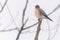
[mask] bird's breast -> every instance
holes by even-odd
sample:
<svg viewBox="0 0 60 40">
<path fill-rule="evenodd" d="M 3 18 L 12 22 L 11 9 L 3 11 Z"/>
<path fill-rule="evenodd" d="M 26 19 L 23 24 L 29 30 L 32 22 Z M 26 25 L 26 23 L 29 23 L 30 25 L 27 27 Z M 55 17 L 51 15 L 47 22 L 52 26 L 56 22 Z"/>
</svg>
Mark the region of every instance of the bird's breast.
<svg viewBox="0 0 60 40">
<path fill-rule="evenodd" d="M 35 16 L 38 18 L 40 18 L 40 13 L 38 9 L 35 9 Z"/>
</svg>

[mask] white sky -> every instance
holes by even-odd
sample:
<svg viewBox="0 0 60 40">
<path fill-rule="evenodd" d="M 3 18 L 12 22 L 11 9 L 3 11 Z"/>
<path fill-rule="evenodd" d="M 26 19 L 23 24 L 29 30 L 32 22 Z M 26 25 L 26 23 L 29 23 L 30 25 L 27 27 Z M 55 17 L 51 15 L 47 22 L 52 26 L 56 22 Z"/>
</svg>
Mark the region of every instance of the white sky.
<svg viewBox="0 0 60 40">
<path fill-rule="evenodd" d="M 22 18 L 22 13 L 23 13 L 23 10 L 26 2 L 26 0 L 8 0 L 8 2 L 7 5 L 5 7 L 2 13 L 0 14 L 0 30 L 2 30 L 2 29 L 10 29 L 10 28 L 15 28 L 17 26 L 17 27 L 21 27 L 21 18 Z M 44 19 L 41 26 L 41 29 L 43 29 L 40 31 L 40 34 L 39 34 L 39 40 L 48 40 L 48 36 L 49 36 L 48 25 L 50 30 L 50 40 L 60 40 L 60 25 L 59 24 L 60 23 L 59 20 L 60 20 L 59 16 L 60 17 L 60 8 L 51 15 L 49 16 L 54 22 L 52 22 L 48 20 L 48 24 L 47 24 L 47 20 Z M 37 18 L 35 17 L 35 15 L 34 15 L 34 8 L 36 4 L 39 4 L 41 8 L 45 10 L 46 14 L 50 13 L 55 8 L 60 4 L 60 0 L 29 0 L 28 6 L 27 9 L 25 13 L 26 13 L 24 22 L 29 17 L 29 20 L 25 26 L 26 28 L 27 26 L 31 25 L 37 22 Z M 35 26 L 27 30 L 26 30 L 22 33 L 20 37 L 20 40 L 34 40 L 36 30 L 37 26 Z M 17 31 L 11 31 L 11 32 L 0 32 L 0 40 L 15 40 L 18 32 Z M 9 9 L 15 21 L 16 25 L 14 25 L 14 23 L 12 22 L 12 19 L 7 9 L 7 7 L 9 7 Z M 0 0 L 1 3 L 3 5 L 5 1 L 5 0 Z M 56 33 L 56 35 L 54 36 L 54 38 L 53 38 L 53 35 Z M 58 24 L 59 26 L 55 25 Z M 1 9 L 1 6 L 0 6 L 0 9 Z M 56 29 L 57 29 L 57 32 L 56 32 Z M 8 25 L 10 25 L 8 26 Z M 51 30 L 51 29 L 53 29 Z M 53 38 L 53 39 L 52 38 Z"/>
</svg>

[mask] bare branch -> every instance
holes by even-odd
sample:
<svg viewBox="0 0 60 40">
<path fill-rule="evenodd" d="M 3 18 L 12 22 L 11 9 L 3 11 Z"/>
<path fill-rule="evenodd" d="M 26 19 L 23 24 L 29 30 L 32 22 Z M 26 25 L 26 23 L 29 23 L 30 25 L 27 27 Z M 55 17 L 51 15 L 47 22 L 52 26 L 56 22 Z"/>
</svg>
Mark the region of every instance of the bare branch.
<svg viewBox="0 0 60 40">
<path fill-rule="evenodd" d="M 22 26 L 20 31 L 19 29 L 19 32 L 17 36 L 16 40 L 18 40 L 21 33 L 22 33 L 24 25 L 28 22 L 29 18 L 28 17 L 23 25 Z"/>
<path fill-rule="evenodd" d="M 23 11 L 22 20 L 22 25 L 23 25 L 25 13 L 28 3 L 28 0 L 27 1 L 25 7 Z"/>
<path fill-rule="evenodd" d="M 39 33 L 41 29 L 41 25 L 42 21 L 41 19 L 38 19 L 38 25 L 36 33 L 35 38 L 34 40 L 38 40 Z"/>
<path fill-rule="evenodd" d="M 2 8 L 0 11 L 0 14 L 2 12 L 4 8 L 8 1 L 9 0 L 6 0 L 3 6 L 1 4 Z"/>
<path fill-rule="evenodd" d="M 16 40 L 19 40 L 19 37 L 22 32 L 24 26 L 24 18 L 26 9 L 28 4 L 28 0 L 26 2 L 26 3 L 25 7 L 23 11 L 22 20 L 22 26 L 20 31 L 19 29 L 19 32 L 17 36 Z M 26 20 L 25 25 L 26 23 L 28 20 L 27 18 L 27 21 Z"/>
<path fill-rule="evenodd" d="M 17 28 L 13 28 L 13 29 L 4 30 L 0 30 L 0 32 L 7 32 L 17 30 Z"/>
<path fill-rule="evenodd" d="M 48 14 L 49 15 L 50 15 L 55 12 L 59 7 L 60 9 L 60 3 L 53 11 Z"/>
<path fill-rule="evenodd" d="M 38 22 L 36 22 L 36 23 L 32 25 L 25 28 L 22 29 L 24 30 L 28 29 L 38 24 Z"/>
</svg>

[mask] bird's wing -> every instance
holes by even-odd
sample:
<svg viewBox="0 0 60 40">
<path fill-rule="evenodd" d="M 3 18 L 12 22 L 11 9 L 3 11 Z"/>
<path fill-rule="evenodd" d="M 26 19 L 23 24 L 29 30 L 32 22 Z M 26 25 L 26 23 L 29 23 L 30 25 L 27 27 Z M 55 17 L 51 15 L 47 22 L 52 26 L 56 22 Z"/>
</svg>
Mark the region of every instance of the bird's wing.
<svg viewBox="0 0 60 40">
<path fill-rule="evenodd" d="M 40 14 L 44 16 L 51 21 L 53 20 L 51 19 L 50 19 L 44 11 L 45 10 L 40 9 L 39 12 L 40 10 Z"/>
<path fill-rule="evenodd" d="M 47 15 L 44 10 L 40 9 L 39 11 L 41 15 L 43 15 L 47 16 Z"/>
<path fill-rule="evenodd" d="M 40 9 L 39 11 L 41 15 L 46 16 L 44 17 L 48 17 L 44 10 Z"/>
</svg>

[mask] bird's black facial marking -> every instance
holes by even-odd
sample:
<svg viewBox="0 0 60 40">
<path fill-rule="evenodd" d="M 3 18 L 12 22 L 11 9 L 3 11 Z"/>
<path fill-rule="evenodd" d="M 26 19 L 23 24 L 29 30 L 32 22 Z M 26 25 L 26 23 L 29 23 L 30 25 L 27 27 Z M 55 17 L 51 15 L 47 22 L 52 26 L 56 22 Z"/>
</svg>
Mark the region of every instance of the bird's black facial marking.
<svg viewBox="0 0 60 40">
<path fill-rule="evenodd" d="M 39 5 L 36 5 L 35 8 L 40 8 Z"/>
</svg>

